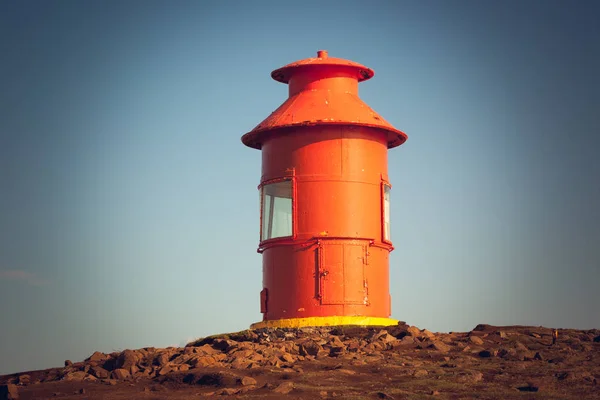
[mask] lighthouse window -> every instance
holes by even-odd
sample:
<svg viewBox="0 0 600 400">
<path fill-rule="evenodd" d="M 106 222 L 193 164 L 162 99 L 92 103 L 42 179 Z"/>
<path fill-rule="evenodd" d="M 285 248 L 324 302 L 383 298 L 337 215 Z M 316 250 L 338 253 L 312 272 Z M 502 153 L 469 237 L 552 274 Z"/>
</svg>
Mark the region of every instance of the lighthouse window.
<svg viewBox="0 0 600 400">
<path fill-rule="evenodd" d="M 383 239 L 386 241 L 391 241 L 390 217 L 390 192 L 391 188 L 387 185 L 383 185 Z"/>
<path fill-rule="evenodd" d="M 286 180 L 269 184 L 262 186 L 262 199 L 261 203 L 262 207 L 261 220 L 262 218 L 261 235 L 261 241 L 277 238 L 292 236 L 292 180 Z"/>
</svg>

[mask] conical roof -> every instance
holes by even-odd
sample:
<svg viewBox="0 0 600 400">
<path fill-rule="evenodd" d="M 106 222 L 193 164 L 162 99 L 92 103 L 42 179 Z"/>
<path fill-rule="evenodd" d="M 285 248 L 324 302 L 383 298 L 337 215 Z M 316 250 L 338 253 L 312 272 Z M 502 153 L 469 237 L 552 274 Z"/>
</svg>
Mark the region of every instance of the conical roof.
<svg viewBox="0 0 600 400">
<path fill-rule="evenodd" d="M 290 96 L 281 106 L 251 131 L 242 136 L 242 142 L 249 147 L 260 149 L 263 141 L 277 130 L 286 129 L 302 126 L 335 125 L 345 125 L 362 126 L 384 130 L 388 137 L 388 149 L 398 146 L 406 141 L 407 135 L 394 127 L 380 116 L 358 97 L 357 90 L 358 82 L 367 80 L 374 76 L 374 71 L 358 63 L 338 58 L 329 58 L 326 51 L 319 51 L 316 58 L 309 58 L 289 64 L 272 72 L 271 77 L 275 80 L 290 85 Z"/>
</svg>

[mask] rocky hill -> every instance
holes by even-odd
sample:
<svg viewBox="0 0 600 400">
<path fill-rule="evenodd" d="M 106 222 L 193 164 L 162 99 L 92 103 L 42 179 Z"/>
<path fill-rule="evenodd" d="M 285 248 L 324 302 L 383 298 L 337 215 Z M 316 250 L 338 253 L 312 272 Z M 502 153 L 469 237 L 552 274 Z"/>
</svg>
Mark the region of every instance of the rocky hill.
<svg viewBox="0 0 600 400">
<path fill-rule="evenodd" d="M 65 361 L 65 367 L 0 376 L 0 399 L 196 399 L 206 397 L 253 399 L 265 398 L 314 399 L 336 398 L 345 399 L 463 399 L 468 398 L 491 399 L 529 398 L 552 399 L 600 399 L 600 330 L 559 329 L 557 342 L 552 344 L 552 330 L 544 327 L 479 325 L 468 333 L 434 333 L 401 323 L 397 326 L 384 328 L 343 327 L 251 330 L 203 338 L 182 348 L 146 348 L 107 354 L 96 352 L 82 362 Z"/>
</svg>

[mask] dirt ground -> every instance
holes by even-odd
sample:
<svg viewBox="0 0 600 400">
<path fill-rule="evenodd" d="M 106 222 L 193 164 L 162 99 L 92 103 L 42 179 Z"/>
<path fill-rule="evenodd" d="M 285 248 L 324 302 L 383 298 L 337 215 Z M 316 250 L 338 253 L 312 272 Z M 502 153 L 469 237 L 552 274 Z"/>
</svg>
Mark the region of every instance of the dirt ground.
<svg viewBox="0 0 600 400">
<path fill-rule="evenodd" d="M 461 333 L 433 333 L 403 324 L 396 327 L 378 328 L 341 327 L 289 329 L 267 329 L 212 336 L 189 344 L 184 348 L 126 350 L 120 353 L 104 354 L 96 352 L 85 361 L 53 369 L 20 373 L 0 377 L 0 388 L 0 400 L 11 397 L 2 394 L 2 389 L 17 392 L 20 400 L 37 399 L 196 399 L 210 397 L 229 399 L 322 399 L 329 398 L 352 399 L 589 399 L 600 398 L 600 330 L 559 330 L 557 343 L 552 346 L 552 329 L 520 326 L 500 327 L 479 324 L 473 331 Z"/>
</svg>

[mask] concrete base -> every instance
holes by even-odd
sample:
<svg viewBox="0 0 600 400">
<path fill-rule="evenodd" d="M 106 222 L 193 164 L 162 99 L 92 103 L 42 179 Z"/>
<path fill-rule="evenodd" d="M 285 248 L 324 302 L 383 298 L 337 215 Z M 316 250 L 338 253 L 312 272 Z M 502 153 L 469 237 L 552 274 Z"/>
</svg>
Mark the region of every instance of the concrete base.
<svg viewBox="0 0 600 400">
<path fill-rule="evenodd" d="M 250 326 L 251 329 L 270 328 L 291 328 L 310 327 L 333 326 L 353 325 L 356 326 L 392 326 L 397 325 L 399 321 L 394 319 L 377 317 L 353 316 L 329 316 L 327 317 L 317 317 L 297 318 L 263 321 L 255 323 Z"/>
</svg>

